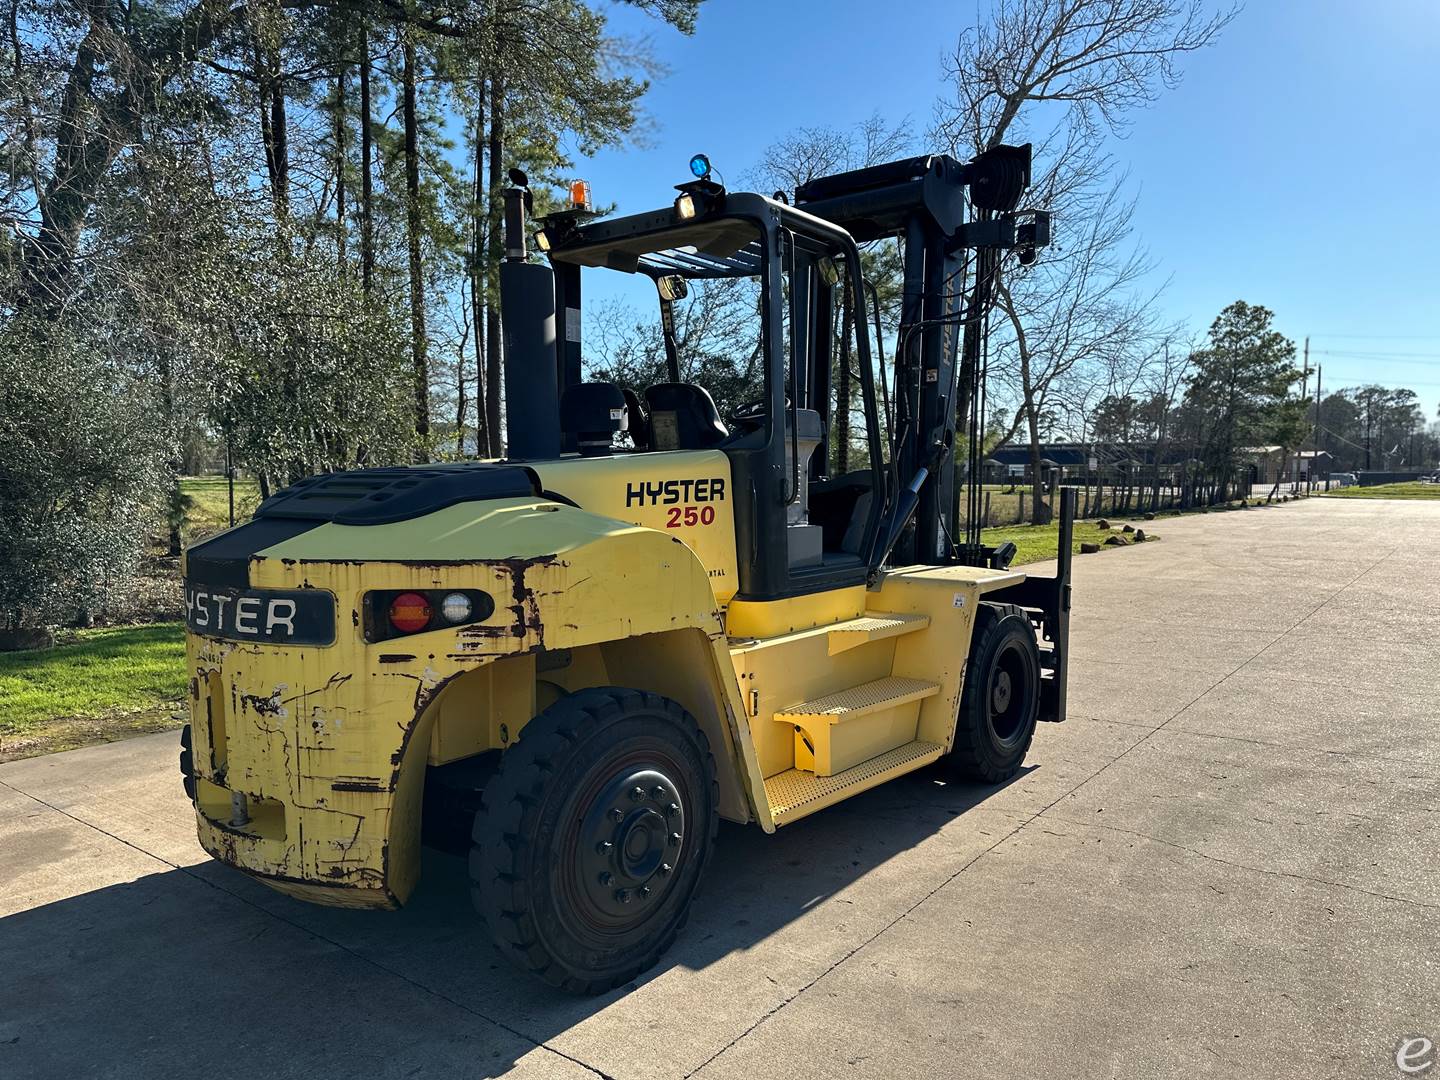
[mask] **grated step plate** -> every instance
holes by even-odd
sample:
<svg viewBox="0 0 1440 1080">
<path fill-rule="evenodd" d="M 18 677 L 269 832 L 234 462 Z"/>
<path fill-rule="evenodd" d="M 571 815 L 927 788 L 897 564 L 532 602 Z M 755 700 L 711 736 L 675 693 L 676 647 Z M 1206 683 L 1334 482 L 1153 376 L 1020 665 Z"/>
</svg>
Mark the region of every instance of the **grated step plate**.
<svg viewBox="0 0 1440 1080">
<path fill-rule="evenodd" d="M 774 719 L 782 722 L 794 723 L 803 718 L 823 718 L 832 723 L 928 697 L 939 692 L 939 684 L 925 680 L 895 676 L 890 676 L 818 698 L 777 712 Z"/>
<path fill-rule="evenodd" d="M 798 819 L 859 792 L 911 771 L 939 758 L 944 750 L 940 744 L 917 740 L 893 749 L 834 775 L 821 777 L 810 772 L 793 769 L 772 776 L 764 781 L 772 818 L 777 825 Z"/>
<path fill-rule="evenodd" d="M 828 654 L 834 655 L 870 642 L 925 629 L 930 625 L 929 615 L 898 613 L 867 613 L 863 616 L 839 623 L 830 628 L 828 635 Z"/>
</svg>

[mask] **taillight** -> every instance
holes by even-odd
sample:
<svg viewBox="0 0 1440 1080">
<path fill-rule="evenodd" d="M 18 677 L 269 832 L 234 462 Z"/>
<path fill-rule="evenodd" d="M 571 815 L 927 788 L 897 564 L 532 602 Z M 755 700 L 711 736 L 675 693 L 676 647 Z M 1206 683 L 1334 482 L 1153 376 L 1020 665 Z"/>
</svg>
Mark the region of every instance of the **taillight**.
<svg viewBox="0 0 1440 1080">
<path fill-rule="evenodd" d="M 391 627 L 398 632 L 406 634 L 422 631 L 429 625 L 433 613 L 429 601 L 423 594 L 412 592 L 398 594 L 391 602 L 388 615 Z"/>
<path fill-rule="evenodd" d="M 487 620 L 495 611 L 494 599 L 484 591 L 471 589 L 453 590 L 386 590 L 367 593 L 364 599 L 365 622 L 364 631 L 367 640 L 377 642 L 422 632 L 451 628 Z"/>
</svg>

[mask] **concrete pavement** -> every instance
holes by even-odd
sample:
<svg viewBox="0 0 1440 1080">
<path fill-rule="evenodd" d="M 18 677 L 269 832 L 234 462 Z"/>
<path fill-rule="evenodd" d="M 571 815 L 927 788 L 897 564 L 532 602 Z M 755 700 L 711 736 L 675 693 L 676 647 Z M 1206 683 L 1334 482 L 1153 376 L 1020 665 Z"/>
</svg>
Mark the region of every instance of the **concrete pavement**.
<svg viewBox="0 0 1440 1080">
<path fill-rule="evenodd" d="M 579 1077 L 1237 1076 L 1394 1077 L 1401 1038 L 1440 1032 L 1440 503 L 1318 500 L 1154 523 L 1162 542 L 1077 559 L 1070 721 L 1041 728 L 1024 775 L 998 791 L 951 783 L 940 768 L 912 775 L 773 835 L 728 826 L 690 926 L 663 964 L 635 985 L 594 1000 L 569 999 L 515 973 L 490 950 L 470 910 L 460 860 L 431 855 L 416 900 L 397 915 L 334 911 L 293 902 L 202 858 L 178 781 L 173 734 L 0 765 L 0 1077 L 278 1076 Z"/>
</svg>

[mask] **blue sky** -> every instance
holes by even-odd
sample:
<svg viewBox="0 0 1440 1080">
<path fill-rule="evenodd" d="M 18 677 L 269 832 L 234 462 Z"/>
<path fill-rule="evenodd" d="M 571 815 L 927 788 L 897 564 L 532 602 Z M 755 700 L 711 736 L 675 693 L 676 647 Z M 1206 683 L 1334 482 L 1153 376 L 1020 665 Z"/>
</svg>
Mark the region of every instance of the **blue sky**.
<svg viewBox="0 0 1440 1080">
<path fill-rule="evenodd" d="M 1225 304 L 1240 298 L 1274 309 L 1279 328 L 1299 343 L 1309 334 L 1312 365 L 1323 365 L 1326 390 L 1367 381 L 1416 389 L 1432 418 L 1440 401 L 1440 262 L 1431 250 L 1440 222 L 1436 199 L 1440 169 L 1440 4 L 1431 0 L 1311 1 L 1251 0 L 1214 48 L 1185 59 L 1182 85 L 1136 116 L 1126 137 L 1111 147 L 1139 195 L 1137 236 L 1158 263 L 1155 285 L 1167 281 L 1163 311 L 1201 331 Z M 576 169 L 593 183 L 595 198 L 628 213 L 668 202 L 671 185 L 685 179 L 688 155 L 702 149 L 733 182 L 767 145 L 794 128 L 824 124 L 845 128 L 875 113 L 893 122 L 909 119 L 921 137 L 942 87 L 941 59 L 982 6 L 929 0 L 804 0 L 711 0 L 703 5 L 697 34 L 689 39 L 621 6 L 612 10 L 612 27 L 648 37 L 669 70 L 644 101 L 653 125 L 648 146 L 607 151 Z"/>
</svg>

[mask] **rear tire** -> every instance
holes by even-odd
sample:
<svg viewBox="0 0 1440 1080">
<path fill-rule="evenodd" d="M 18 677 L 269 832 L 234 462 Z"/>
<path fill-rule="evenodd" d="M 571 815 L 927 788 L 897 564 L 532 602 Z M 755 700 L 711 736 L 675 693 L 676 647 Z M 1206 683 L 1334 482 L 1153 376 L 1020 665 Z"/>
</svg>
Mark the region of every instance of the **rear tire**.
<svg viewBox="0 0 1440 1080">
<path fill-rule="evenodd" d="M 196 784 L 193 757 L 193 743 L 192 730 L 190 724 L 186 724 L 182 727 L 180 739 L 181 749 L 179 755 L 179 766 L 182 777 L 182 785 L 189 800 L 194 804 L 196 797 Z"/>
<path fill-rule="evenodd" d="M 967 778 L 988 783 L 1000 783 L 1013 777 L 1018 771 L 1033 739 L 1039 710 L 1040 690 L 1040 659 L 1033 626 L 1023 610 L 1015 605 L 980 603 L 969 658 L 966 666 L 955 740 L 949 759 L 958 772 Z"/>
<path fill-rule="evenodd" d="M 475 818 L 470 859 L 472 897 L 500 951 L 517 966 L 568 992 L 598 994 L 628 981 L 655 964 L 682 929 L 713 846 L 718 824 L 716 769 L 708 741 L 692 717 L 675 701 L 634 690 L 613 687 L 584 690 L 561 699 L 526 725 L 518 742 L 504 753 Z"/>
</svg>

